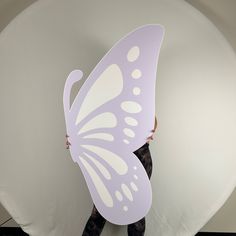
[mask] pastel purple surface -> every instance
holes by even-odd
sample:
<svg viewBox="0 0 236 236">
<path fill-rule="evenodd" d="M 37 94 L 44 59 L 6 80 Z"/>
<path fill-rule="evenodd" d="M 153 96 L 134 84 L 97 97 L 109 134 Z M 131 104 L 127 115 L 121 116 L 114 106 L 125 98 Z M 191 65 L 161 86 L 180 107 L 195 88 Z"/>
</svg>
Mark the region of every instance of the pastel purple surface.
<svg viewBox="0 0 236 236">
<path fill-rule="evenodd" d="M 146 25 L 132 32 L 118 42 L 101 60 L 84 83 L 71 106 L 70 105 L 70 95 L 73 84 L 81 79 L 83 74 L 78 70 L 72 71 L 68 77 L 65 84 L 63 99 L 67 133 L 71 144 L 70 151 L 73 160 L 78 163 L 84 176 L 94 203 L 101 214 L 109 221 L 115 224 L 126 225 L 137 221 L 146 215 L 150 208 L 152 199 L 152 192 L 150 182 L 144 168 L 133 152 L 143 145 L 154 126 L 155 108 L 155 90 L 157 63 L 164 32 L 163 27 L 159 25 Z"/>
</svg>

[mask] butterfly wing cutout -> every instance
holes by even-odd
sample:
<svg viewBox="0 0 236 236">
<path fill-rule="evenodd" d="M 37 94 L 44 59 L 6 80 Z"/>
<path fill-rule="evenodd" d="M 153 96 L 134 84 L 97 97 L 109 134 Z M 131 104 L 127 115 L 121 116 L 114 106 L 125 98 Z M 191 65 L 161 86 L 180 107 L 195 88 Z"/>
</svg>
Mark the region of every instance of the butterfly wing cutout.
<svg viewBox="0 0 236 236">
<path fill-rule="evenodd" d="M 98 64 L 87 79 L 70 107 L 70 94 L 73 84 L 82 78 L 82 72 L 78 70 L 71 72 L 66 81 L 63 99 L 67 133 L 71 144 L 70 151 L 73 160 L 78 163 L 84 176 L 94 203 L 101 214 L 110 222 L 121 225 L 133 223 L 145 216 L 150 208 L 152 197 L 151 185 L 145 170 L 141 163 L 133 153 L 144 144 L 154 126 L 155 106 L 155 89 L 157 62 L 164 32 L 163 27 L 159 25 L 146 25 L 132 32 L 118 42 L 103 58 Z"/>
</svg>

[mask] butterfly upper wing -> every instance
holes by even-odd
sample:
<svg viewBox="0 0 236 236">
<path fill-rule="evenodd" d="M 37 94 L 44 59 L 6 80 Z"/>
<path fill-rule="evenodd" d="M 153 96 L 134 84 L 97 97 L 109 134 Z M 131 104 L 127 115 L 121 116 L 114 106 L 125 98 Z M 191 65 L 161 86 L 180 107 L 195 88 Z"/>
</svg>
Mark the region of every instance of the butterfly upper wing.
<svg viewBox="0 0 236 236">
<path fill-rule="evenodd" d="M 72 145 L 70 149 L 73 160 L 78 162 L 87 182 L 91 195 L 96 206 L 102 215 L 111 222 L 118 224 L 128 224 L 136 221 L 145 216 L 151 205 L 151 186 L 144 168 L 133 152 L 144 144 L 154 126 L 155 92 L 156 70 L 159 51 L 163 36 L 163 28 L 158 25 L 148 25 L 136 30 L 118 42 L 104 57 L 92 72 L 78 93 L 71 107 L 69 105 L 70 90 L 73 84 L 81 78 L 82 74 L 80 71 L 75 71 L 70 74 L 66 82 L 64 93 L 64 106 L 67 130 Z"/>
</svg>

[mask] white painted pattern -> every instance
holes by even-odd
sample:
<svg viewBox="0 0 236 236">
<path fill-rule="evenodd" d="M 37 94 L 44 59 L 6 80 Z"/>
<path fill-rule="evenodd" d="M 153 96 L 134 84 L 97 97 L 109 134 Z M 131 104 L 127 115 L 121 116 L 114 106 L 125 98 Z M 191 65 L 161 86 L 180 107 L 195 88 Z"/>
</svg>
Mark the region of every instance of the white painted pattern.
<svg viewBox="0 0 236 236">
<path fill-rule="evenodd" d="M 128 113 L 134 114 L 132 113 L 137 113 L 141 112 L 142 108 L 140 104 L 136 102 L 132 101 L 125 101 L 121 103 L 121 108 Z"/>
<path fill-rule="evenodd" d="M 126 136 L 133 138 L 135 137 L 135 135 L 134 131 L 128 128 L 124 128 L 123 131 Z"/>
<path fill-rule="evenodd" d="M 96 189 L 101 199 L 105 205 L 105 206 L 109 207 L 113 207 L 113 200 L 108 190 L 105 185 L 101 179 L 97 174 L 91 165 L 85 160 L 81 157 L 79 157 L 83 165 L 91 178 Z"/>
<path fill-rule="evenodd" d="M 123 139 L 123 142 L 127 144 L 131 143 L 126 139 Z"/>
<path fill-rule="evenodd" d="M 122 91 L 123 89 L 123 78 L 122 73 L 118 65 L 117 64 L 113 64 L 109 66 L 104 70 L 104 71 L 98 78 L 94 83 L 88 92 L 83 101 L 76 119 L 76 125 L 84 118 L 93 111 L 97 108 L 118 96 Z"/>
<path fill-rule="evenodd" d="M 104 177 L 109 180 L 111 179 L 111 175 L 110 173 L 105 166 L 98 161 L 94 158 L 89 155 L 90 154 L 84 153 L 85 156 L 92 161 L 99 170 Z"/>
<path fill-rule="evenodd" d="M 128 211 L 128 207 L 126 206 L 124 206 L 123 209 L 124 211 Z"/>
<path fill-rule="evenodd" d="M 133 126 L 137 126 L 138 125 L 138 121 L 135 119 L 131 117 L 125 117 L 125 121 L 128 125 Z"/>
<path fill-rule="evenodd" d="M 140 50 L 138 46 L 133 46 L 135 47 L 132 47 L 129 51 L 127 55 L 127 59 L 129 62 L 133 62 L 137 60 L 139 56 L 140 52 Z"/>
<path fill-rule="evenodd" d="M 138 176 L 137 175 L 132 176 L 135 177 L 133 178 L 137 180 L 138 178 Z"/>
<path fill-rule="evenodd" d="M 105 128 L 112 128 L 116 126 L 117 124 L 117 119 L 115 115 L 113 113 L 109 112 L 104 112 L 106 113 L 102 113 L 96 116 L 90 120 L 79 130 L 78 134 L 79 134 L 90 131 L 94 129 Z M 106 120 L 106 122 L 103 121 Z"/>
<path fill-rule="evenodd" d="M 89 138 L 95 139 L 99 139 L 107 141 L 114 141 L 114 137 L 110 134 L 106 133 L 96 133 L 88 135 L 87 135 L 82 138 L 87 138 L 91 139 Z"/>
<path fill-rule="evenodd" d="M 127 173 L 128 169 L 128 167 L 125 161 L 120 157 L 112 152 L 108 150 L 97 146 L 91 145 L 80 145 L 83 147 L 95 153 L 96 154 L 110 165 L 119 175 L 123 175 Z"/>
<path fill-rule="evenodd" d="M 134 87 L 133 90 L 133 94 L 137 96 L 138 95 L 140 95 L 141 91 L 142 90 L 138 87 Z"/>
<path fill-rule="evenodd" d="M 131 73 L 132 78 L 137 79 L 138 79 L 142 76 L 142 72 L 138 69 L 136 69 L 132 71 L 132 75 Z"/>
<path fill-rule="evenodd" d="M 134 182 L 131 182 L 130 184 L 132 189 L 136 192 L 138 191 L 138 188 Z"/>
<path fill-rule="evenodd" d="M 123 199 L 123 197 L 121 193 L 119 193 L 121 192 L 117 190 L 115 193 L 115 195 L 118 200 L 118 201 L 122 201 Z"/>
<path fill-rule="evenodd" d="M 121 186 L 121 188 L 125 196 L 131 201 L 133 201 L 133 197 L 131 192 L 129 188 L 126 184 L 123 183 Z"/>
</svg>

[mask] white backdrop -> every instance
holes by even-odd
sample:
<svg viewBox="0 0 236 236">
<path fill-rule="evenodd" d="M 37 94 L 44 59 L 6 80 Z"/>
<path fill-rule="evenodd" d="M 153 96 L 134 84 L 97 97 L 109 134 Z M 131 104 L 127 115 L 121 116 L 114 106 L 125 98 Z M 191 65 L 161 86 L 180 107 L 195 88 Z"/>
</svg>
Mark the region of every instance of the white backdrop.
<svg viewBox="0 0 236 236">
<path fill-rule="evenodd" d="M 147 217 L 147 226 L 146 235 L 194 235 L 222 205 L 235 187 L 235 151 L 234 142 L 236 134 L 236 102 L 236 63 L 235 56 L 225 40 L 209 21 L 183 1 L 164 0 L 139 2 L 135 1 L 113 1 L 39 0 L 15 19 L 0 35 L 0 86 L 1 126 L 0 139 L 1 143 L 0 160 L 0 201 L 25 231 L 33 235 L 80 235 L 91 211 L 92 203 L 82 175 L 65 148 L 65 128 L 62 103 L 62 93 L 65 80 L 70 71 L 77 68 L 83 70 L 86 77 L 112 45 L 127 33 L 140 25 L 151 23 L 159 23 L 165 26 L 166 32 L 159 60 L 156 96 L 156 110 L 159 126 L 155 141 L 151 144 L 154 166 L 152 179 L 153 195 L 153 206 Z M 107 224 L 102 235 L 125 235 L 126 228 Z"/>
</svg>

